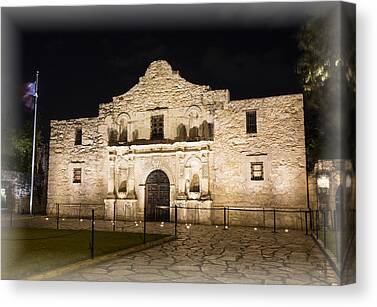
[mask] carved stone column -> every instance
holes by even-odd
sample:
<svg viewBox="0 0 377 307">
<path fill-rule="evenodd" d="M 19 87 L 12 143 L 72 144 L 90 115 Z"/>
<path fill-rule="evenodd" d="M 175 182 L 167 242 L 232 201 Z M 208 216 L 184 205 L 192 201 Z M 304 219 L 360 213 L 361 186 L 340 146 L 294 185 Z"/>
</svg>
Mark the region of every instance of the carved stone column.
<svg viewBox="0 0 377 307">
<path fill-rule="evenodd" d="M 202 152 L 201 157 L 202 166 L 201 183 L 201 199 L 210 199 L 209 188 L 209 171 L 208 156 L 208 152 Z"/>
<path fill-rule="evenodd" d="M 134 159 L 133 155 L 130 155 L 128 165 L 128 171 L 127 190 L 127 194 L 126 199 L 136 199 L 135 186 L 135 180 L 134 163 Z"/>
<path fill-rule="evenodd" d="M 182 152 L 178 152 L 180 153 L 177 153 L 178 161 L 178 192 L 177 199 L 187 199 L 187 197 L 185 189 L 186 189 L 185 182 L 185 173 L 184 156 Z"/>
<path fill-rule="evenodd" d="M 129 120 L 127 123 L 127 142 L 131 142 L 134 141 L 132 137 L 132 124 Z"/>
<path fill-rule="evenodd" d="M 108 179 L 108 187 L 107 198 L 115 198 L 115 164 L 116 156 L 110 153 L 109 154 L 109 160 Z"/>
</svg>

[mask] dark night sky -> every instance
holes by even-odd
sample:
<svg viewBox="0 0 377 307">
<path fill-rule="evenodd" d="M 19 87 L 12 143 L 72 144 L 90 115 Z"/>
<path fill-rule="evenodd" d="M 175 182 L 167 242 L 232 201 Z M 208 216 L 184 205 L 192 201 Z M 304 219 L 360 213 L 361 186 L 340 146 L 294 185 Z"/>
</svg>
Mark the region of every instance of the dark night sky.
<svg viewBox="0 0 377 307">
<path fill-rule="evenodd" d="M 37 67 L 40 71 L 40 101 L 48 107 L 47 113 L 53 118 L 63 118 L 69 116 L 82 116 L 95 115 L 98 103 L 111 100 L 111 97 L 125 92 L 133 86 L 144 73 L 149 63 L 154 60 L 165 59 L 189 81 L 199 84 L 209 84 L 213 89 L 230 88 L 232 98 L 242 98 L 289 93 L 300 91 L 295 73 L 295 65 L 297 54 L 295 39 L 295 29 L 285 29 L 274 31 L 257 29 L 252 31 L 145 31 L 134 33 L 86 32 L 42 34 L 25 34 L 23 41 L 25 45 L 23 60 L 23 75 L 24 81 L 33 77 L 31 74 Z"/>
<path fill-rule="evenodd" d="M 112 97 L 128 91 L 144 73 L 150 62 L 159 59 L 165 59 L 186 79 L 192 83 L 209 85 L 214 89 L 230 89 L 231 99 L 239 99 L 301 92 L 295 71 L 298 54 L 296 35 L 310 15 L 320 14 L 324 8 L 328 10 L 332 5 L 317 2 L 315 7 L 309 3 L 266 3 L 259 4 L 168 6 L 100 7 L 31 8 L 3 10 L 3 17 L 8 17 L 18 36 L 19 46 L 17 61 L 20 65 L 20 74 L 16 83 L 20 83 L 33 80 L 36 69 L 40 70 L 39 102 L 41 117 L 46 124 L 51 119 L 96 116 L 99 103 L 112 101 Z"/>
</svg>

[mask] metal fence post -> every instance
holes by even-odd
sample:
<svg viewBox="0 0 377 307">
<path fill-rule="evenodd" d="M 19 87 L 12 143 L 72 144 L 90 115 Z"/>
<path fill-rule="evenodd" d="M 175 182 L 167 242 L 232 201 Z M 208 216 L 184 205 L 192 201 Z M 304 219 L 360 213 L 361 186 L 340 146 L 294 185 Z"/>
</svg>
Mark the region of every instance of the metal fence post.
<svg viewBox="0 0 377 307">
<path fill-rule="evenodd" d="M 126 213 L 126 209 L 127 207 L 125 202 L 124 207 L 124 224 L 125 228 L 127 226 L 126 219 L 126 215 L 127 217 Z"/>
<path fill-rule="evenodd" d="M 95 222 L 94 209 L 92 209 L 92 218 L 91 225 L 92 223 L 91 232 L 91 259 L 94 259 L 94 228 Z"/>
<path fill-rule="evenodd" d="M 319 234 L 319 212 L 317 208 L 316 213 L 316 236 L 318 240 Z"/>
<path fill-rule="evenodd" d="M 302 211 L 300 208 L 299 212 L 300 216 L 300 221 L 301 231 L 303 231 L 303 224 L 302 215 Z"/>
<path fill-rule="evenodd" d="M 276 210 L 277 209 L 273 208 L 273 231 L 275 234 L 276 230 Z"/>
<path fill-rule="evenodd" d="M 113 212 L 113 226 L 112 224 L 113 228 L 113 230 L 114 232 L 116 227 L 115 226 L 116 212 L 116 201 L 114 201 Z"/>
<path fill-rule="evenodd" d="M 324 209 L 323 212 L 323 241 L 325 249 L 327 247 L 326 236 L 326 213 Z"/>
<path fill-rule="evenodd" d="M 305 211 L 305 234 L 308 235 L 308 228 L 307 213 L 309 212 Z"/>
<path fill-rule="evenodd" d="M 57 218 L 56 216 L 57 222 L 56 220 L 57 224 L 57 230 L 59 230 L 59 204 L 57 204 Z"/>
<path fill-rule="evenodd" d="M 263 206 L 263 226 L 265 229 L 265 209 Z"/>
<path fill-rule="evenodd" d="M 143 243 L 146 243 L 146 215 L 147 217 L 146 212 L 146 206 L 144 206 L 144 218 L 143 225 L 144 223 L 143 228 Z"/>
<path fill-rule="evenodd" d="M 175 205 L 175 214 L 174 212 L 175 218 L 175 222 L 174 235 L 177 236 L 177 205 Z"/>
<path fill-rule="evenodd" d="M 226 228 L 226 207 L 224 207 L 223 210 L 223 217 L 224 231 Z"/>
<path fill-rule="evenodd" d="M 310 232 L 311 234 L 313 231 L 313 224 L 312 215 L 312 211 L 310 207 L 309 208 L 309 218 Z"/>
<path fill-rule="evenodd" d="M 230 221 L 230 216 L 229 218 L 230 214 L 229 206 L 227 210 L 226 221 L 226 225 L 227 227 L 225 228 L 229 229 Z"/>
<path fill-rule="evenodd" d="M 13 201 L 10 207 L 10 227 L 13 227 L 13 215 L 14 203 Z"/>
</svg>

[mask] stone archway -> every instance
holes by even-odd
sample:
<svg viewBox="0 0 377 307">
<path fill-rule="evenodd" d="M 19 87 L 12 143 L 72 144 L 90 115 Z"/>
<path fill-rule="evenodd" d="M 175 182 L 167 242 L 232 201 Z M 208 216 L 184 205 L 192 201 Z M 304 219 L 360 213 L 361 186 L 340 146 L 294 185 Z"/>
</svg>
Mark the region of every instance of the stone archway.
<svg viewBox="0 0 377 307">
<path fill-rule="evenodd" d="M 163 209 L 157 207 L 161 206 L 170 206 L 170 184 L 169 179 L 165 172 L 161 170 L 153 170 L 148 176 L 146 180 L 145 189 L 145 199 L 146 221 L 170 221 L 170 209 Z"/>
</svg>

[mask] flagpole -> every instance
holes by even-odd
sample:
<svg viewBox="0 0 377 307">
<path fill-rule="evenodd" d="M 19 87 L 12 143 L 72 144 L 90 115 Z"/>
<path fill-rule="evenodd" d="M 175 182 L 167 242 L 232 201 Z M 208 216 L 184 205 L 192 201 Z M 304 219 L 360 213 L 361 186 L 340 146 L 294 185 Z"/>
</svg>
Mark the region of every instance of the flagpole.
<svg viewBox="0 0 377 307">
<path fill-rule="evenodd" d="M 36 148 L 35 150 L 36 142 L 36 131 L 37 111 L 38 90 L 38 87 L 39 71 L 37 71 L 36 73 L 35 90 L 34 109 L 34 113 L 33 134 L 32 155 L 32 164 L 31 179 L 31 183 L 30 204 L 30 213 L 32 216 L 33 212 L 33 200 L 34 182 L 34 178 L 35 158 L 35 154 Z"/>
</svg>

